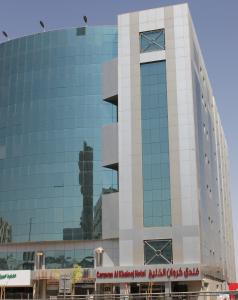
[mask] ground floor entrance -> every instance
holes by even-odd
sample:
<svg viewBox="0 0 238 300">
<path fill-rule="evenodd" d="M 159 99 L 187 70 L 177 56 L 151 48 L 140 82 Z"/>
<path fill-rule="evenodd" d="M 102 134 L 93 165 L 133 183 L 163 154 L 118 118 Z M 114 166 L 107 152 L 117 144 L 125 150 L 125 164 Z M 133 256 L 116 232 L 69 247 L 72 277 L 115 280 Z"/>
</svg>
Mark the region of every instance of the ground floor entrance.
<svg viewBox="0 0 238 300">
<path fill-rule="evenodd" d="M 196 291 L 201 291 L 201 281 L 194 282 L 196 281 L 190 282 L 182 282 L 176 282 L 140 282 L 116 283 L 118 282 L 112 283 L 106 283 L 96 284 L 96 294 L 113 295 L 125 294 L 126 295 L 139 295 L 146 294 L 148 295 L 159 294 L 186 293 Z"/>
<path fill-rule="evenodd" d="M 2 290 L 2 298 L 0 299 L 32 299 L 33 297 L 33 288 L 31 287 L 4 287 L 6 288 L 1 288 Z"/>
<path fill-rule="evenodd" d="M 95 290 L 95 284 L 93 283 L 79 283 L 75 285 L 75 287 L 74 294 L 77 295 L 87 295 L 94 294 Z"/>
</svg>

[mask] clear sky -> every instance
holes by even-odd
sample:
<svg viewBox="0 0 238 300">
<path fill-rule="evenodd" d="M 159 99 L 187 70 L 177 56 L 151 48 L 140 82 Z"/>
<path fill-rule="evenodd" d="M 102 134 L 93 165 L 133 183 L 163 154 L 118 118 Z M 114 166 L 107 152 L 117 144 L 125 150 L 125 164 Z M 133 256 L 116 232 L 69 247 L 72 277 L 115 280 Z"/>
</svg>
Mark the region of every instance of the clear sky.
<svg viewBox="0 0 238 300">
<path fill-rule="evenodd" d="M 231 173 L 231 183 L 232 201 L 234 225 L 234 238 L 236 245 L 236 259 L 238 264 L 238 203 L 237 199 L 238 189 L 238 119 L 236 115 L 238 111 L 238 100 L 236 90 L 238 84 L 238 0 L 188 0 L 193 19 L 205 60 L 209 76 L 212 83 L 214 93 L 218 106 L 229 146 Z M 0 31 L 5 30 L 11 38 L 26 35 L 40 31 L 39 20 L 44 20 L 47 30 L 69 27 L 78 27 L 83 25 L 82 16 L 88 15 L 88 25 L 105 24 L 116 24 L 116 15 L 125 12 L 150 8 L 172 4 L 180 3 L 183 1 L 171 0 L 37 0 L 0 0 Z M 3 36 L 0 36 L 0 43 L 4 40 Z M 238 279 L 238 266 L 237 267 L 237 281 Z"/>
</svg>

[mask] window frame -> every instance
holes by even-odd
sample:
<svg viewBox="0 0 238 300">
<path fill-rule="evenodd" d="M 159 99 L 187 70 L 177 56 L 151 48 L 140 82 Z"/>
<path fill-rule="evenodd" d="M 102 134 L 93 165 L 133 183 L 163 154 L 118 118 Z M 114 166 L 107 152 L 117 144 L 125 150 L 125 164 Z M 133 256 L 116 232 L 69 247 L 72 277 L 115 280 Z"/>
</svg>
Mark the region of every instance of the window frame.
<svg viewBox="0 0 238 300">
<path fill-rule="evenodd" d="M 145 53 L 157 51 L 164 51 L 166 47 L 165 46 L 165 29 L 163 28 L 159 29 L 151 30 L 141 32 L 139 33 L 140 43 L 140 53 Z M 150 40 L 150 38 L 145 34 L 152 33 L 156 33 L 154 32 L 158 32 L 159 35 L 158 36 L 155 40 Z M 143 38 L 148 40 L 148 44 L 146 48 L 144 50 L 142 47 L 142 40 Z M 163 35 L 163 45 L 161 45 L 157 42 L 155 41 L 160 38 L 161 34 Z M 157 45 L 158 47 L 158 49 L 146 50 L 146 49 L 150 48 L 152 44 Z"/>
</svg>

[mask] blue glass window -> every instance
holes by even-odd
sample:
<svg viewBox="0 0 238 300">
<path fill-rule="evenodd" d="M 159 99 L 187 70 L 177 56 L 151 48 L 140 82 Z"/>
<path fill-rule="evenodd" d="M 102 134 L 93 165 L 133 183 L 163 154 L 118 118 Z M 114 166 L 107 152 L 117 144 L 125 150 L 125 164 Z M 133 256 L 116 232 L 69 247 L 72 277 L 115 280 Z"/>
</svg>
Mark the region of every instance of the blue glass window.
<svg viewBox="0 0 238 300">
<path fill-rule="evenodd" d="M 166 70 L 166 61 L 160 61 L 145 64 L 141 64 L 141 108 L 142 130 L 142 144 L 143 166 L 143 179 L 144 201 L 144 226 L 148 227 L 171 226 L 171 208 L 170 185 L 169 149 L 168 134 L 168 120 L 167 97 Z"/>
<path fill-rule="evenodd" d="M 152 51 L 165 50 L 165 30 L 163 29 L 158 29 L 160 30 L 155 30 L 151 31 L 143 32 L 140 33 L 140 52 L 148 52 Z"/>
<path fill-rule="evenodd" d="M 0 270 L 21 270 L 28 269 L 32 270 L 34 269 L 35 257 L 35 253 L 33 252 L 0 252 Z"/>
<path fill-rule="evenodd" d="M 91 268 L 94 266 L 94 262 L 93 249 L 87 249 L 89 248 L 81 249 L 75 249 L 69 250 L 50 250 L 44 252 L 45 261 L 45 265 L 46 269 L 52 269 L 71 268 L 75 265 L 79 265 L 84 268 Z M 15 252 L 0 252 L 0 270 L 19 270 L 28 269 L 33 270 L 35 263 L 35 252 L 25 252 L 17 251 Z"/>
</svg>

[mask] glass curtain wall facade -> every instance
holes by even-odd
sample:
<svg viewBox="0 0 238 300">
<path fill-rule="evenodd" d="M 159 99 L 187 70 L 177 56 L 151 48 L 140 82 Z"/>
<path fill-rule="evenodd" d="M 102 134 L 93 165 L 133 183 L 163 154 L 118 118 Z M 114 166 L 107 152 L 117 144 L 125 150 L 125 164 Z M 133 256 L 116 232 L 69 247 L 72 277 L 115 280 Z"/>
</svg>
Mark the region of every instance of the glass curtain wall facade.
<svg viewBox="0 0 238 300">
<path fill-rule="evenodd" d="M 147 227 L 171 226 L 171 208 L 169 162 L 168 122 L 167 94 L 166 73 L 166 61 L 160 61 L 158 62 L 154 62 L 141 64 L 141 109 L 142 131 L 142 144 L 144 196 L 144 226 Z"/>
<path fill-rule="evenodd" d="M 104 170 L 101 166 L 101 131 L 102 125 L 115 121 L 116 115 L 113 105 L 102 102 L 101 73 L 102 63 L 117 56 L 117 27 L 106 26 L 53 31 L 13 40 L 0 45 L 0 203 L 1 237 L 1 243 L 16 242 L 60 240 L 82 240 L 97 239 L 101 237 L 100 223 L 98 219 L 101 200 L 102 191 L 116 187 L 116 174 L 111 170 Z M 97 226 L 94 224 L 97 214 Z"/>
<path fill-rule="evenodd" d="M 45 251 L 45 269 L 54 269 L 73 268 L 77 264 L 84 268 L 93 268 L 94 264 L 94 258 L 92 249 L 88 249 L 84 249 L 62 250 L 53 250 Z M 35 260 L 35 251 L 16 251 L 14 252 L 0 252 L 0 270 L 34 270 Z"/>
</svg>

